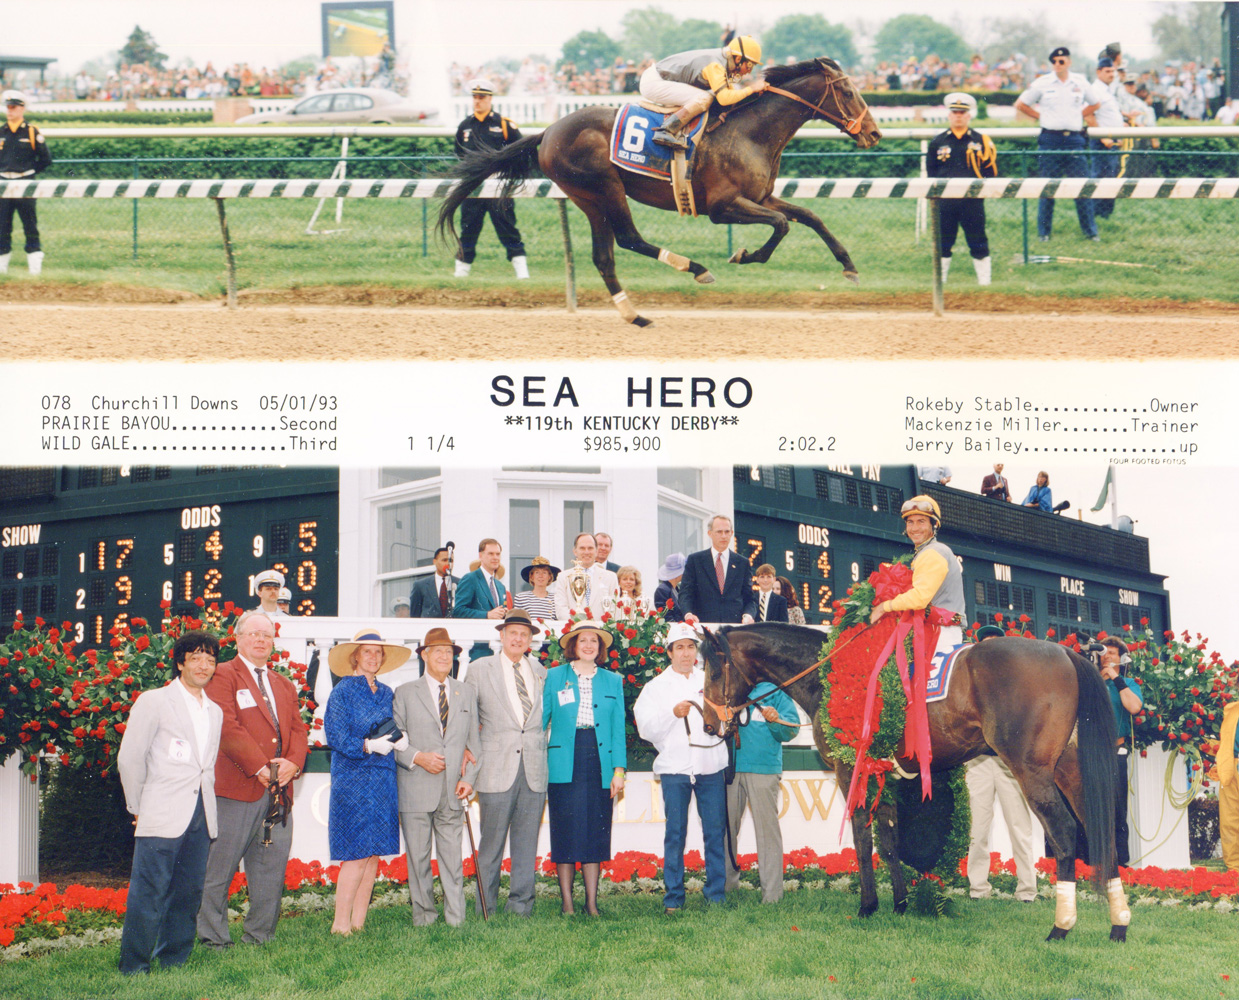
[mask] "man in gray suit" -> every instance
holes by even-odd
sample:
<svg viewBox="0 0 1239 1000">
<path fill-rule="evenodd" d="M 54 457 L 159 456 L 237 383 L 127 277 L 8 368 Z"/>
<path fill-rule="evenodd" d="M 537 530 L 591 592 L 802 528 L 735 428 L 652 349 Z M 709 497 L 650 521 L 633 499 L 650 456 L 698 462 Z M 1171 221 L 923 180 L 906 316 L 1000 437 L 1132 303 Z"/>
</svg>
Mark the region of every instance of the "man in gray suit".
<svg viewBox="0 0 1239 1000">
<path fill-rule="evenodd" d="M 211 839 L 217 835 L 217 812 L 214 791 L 215 769 L 223 717 L 221 709 L 203 693 L 214 674 L 219 643 L 212 635 L 193 630 L 176 639 L 170 655 L 181 676 L 162 688 L 145 691 L 134 702 L 119 749 L 117 763 L 129 812 L 134 815 L 135 845 L 118 969 L 125 974 L 149 973 L 151 958 L 158 957 L 163 968 L 183 964 L 192 950 Z"/>
<path fill-rule="evenodd" d="M 543 722 L 542 698 L 546 669 L 528 654 L 534 628 L 526 611 L 512 608 L 498 627 L 502 647 L 500 653 L 473 661 L 465 681 L 476 692 L 482 752 L 476 784 L 481 814 L 479 857 L 479 882 L 488 913 L 495 913 L 505 841 L 510 841 L 511 873 L 507 911 L 521 916 L 532 916 L 538 834 L 545 805 L 547 782 L 547 747 Z"/>
<path fill-rule="evenodd" d="M 474 761 L 482 755 L 478 740 L 476 697 L 472 688 L 450 676 L 453 657 L 461 652 L 444 628 L 431 629 L 417 650 L 425 665 L 424 675 L 395 689 L 392 718 L 408 739 L 408 749 L 396 752 L 400 822 L 406 843 L 409 883 L 414 925 L 431 925 L 437 919 L 430 862 L 432 834 L 444 896 L 444 918 L 449 925 L 460 926 L 465 918 L 462 860 L 463 812 L 472 793 L 478 766 Z"/>
</svg>

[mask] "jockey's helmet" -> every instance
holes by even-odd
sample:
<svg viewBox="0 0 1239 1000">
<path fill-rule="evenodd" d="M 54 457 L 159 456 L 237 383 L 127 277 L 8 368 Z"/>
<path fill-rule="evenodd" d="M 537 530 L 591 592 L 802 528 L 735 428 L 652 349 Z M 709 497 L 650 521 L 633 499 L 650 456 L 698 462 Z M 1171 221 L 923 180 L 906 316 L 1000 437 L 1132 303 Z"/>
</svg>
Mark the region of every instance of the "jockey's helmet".
<svg viewBox="0 0 1239 1000">
<path fill-rule="evenodd" d="M 737 65 L 742 62 L 758 64 L 762 62 L 760 44 L 752 36 L 740 35 L 732 39 L 728 44 L 725 49 L 731 63 Z"/>
<path fill-rule="evenodd" d="M 941 527 L 941 512 L 938 504 L 932 497 L 925 495 L 918 495 L 904 502 L 901 508 L 901 517 L 905 520 L 916 513 L 929 517 L 935 531 Z"/>
</svg>

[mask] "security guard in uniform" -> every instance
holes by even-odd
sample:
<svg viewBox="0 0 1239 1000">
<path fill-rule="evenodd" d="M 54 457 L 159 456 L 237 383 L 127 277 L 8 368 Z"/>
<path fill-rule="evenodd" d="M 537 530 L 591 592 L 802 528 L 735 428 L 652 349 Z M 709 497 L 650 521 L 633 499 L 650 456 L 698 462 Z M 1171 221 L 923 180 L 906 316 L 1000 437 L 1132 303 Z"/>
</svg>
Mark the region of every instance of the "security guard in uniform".
<svg viewBox="0 0 1239 1000">
<path fill-rule="evenodd" d="M 26 98 L 21 91 L 7 90 L 2 94 L 6 109 L 6 124 L 0 127 L 0 180 L 19 180 L 31 178 L 51 165 L 52 159 L 45 140 L 38 129 L 24 121 Z M 34 276 L 41 272 L 43 257 L 37 223 L 36 198 L 0 198 L 0 273 L 7 273 L 11 256 L 13 220 L 14 211 L 21 217 L 29 271 Z"/>
<path fill-rule="evenodd" d="M 641 78 L 639 88 L 642 97 L 656 104 L 679 107 L 653 134 L 652 141 L 672 148 L 687 149 L 687 141 L 681 133 L 694 118 L 708 110 L 715 101 L 726 106 L 735 104 L 751 95 L 763 92 L 769 85 L 763 78 L 746 87 L 732 87 L 732 82 L 749 74 L 762 61 L 760 44 L 750 36 L 738 36 L 731 39 L 722 50 L 714 49 L 691 50 L 666 57 L 648 68 Z"/>
<path fill-rule="evenodd" d="M 996 149 L 990 138 L 968 127 L 977 109 L 975 98 L 968 94 L 958 92 L 947 95 L 945 102 L 948 112 L 949 128 L 931 140 L 926 153 L 927 172 L 930 177 L 957 177 L 980 178 L 997 176 Z M 950 266 L 952 251 L 960 226 L 963 230 L 980 286 L 991 284 L 992 263 L 987 239 L 984 200 L 977 198 L 941 198 L 940 203 L 940 251 L 942 259 L 942 275 L 945 282 Z"/>
<path fill-rule="evenodd" d="M 460 247 L 455 266 L 455 277 L 468 277 L 476 252 L 476 246 L 485 218 L 489 213 L 497 235 L 506 252 L 518 279 L 529 279 L 526 252 L 511 203 L 504 203 L 497 199 L 469 198 L 460 207 Z M 521 134 L 513 122 L 492 110 L 494 86 L 488 79 L 478 79 L 472 84 L 473 113 L 461 122 L 456 132 L 455 147 L 457 156 L 463 159 L 467 153 L 484 150 L 498 150 L 521 139 Z"/>
</svg>

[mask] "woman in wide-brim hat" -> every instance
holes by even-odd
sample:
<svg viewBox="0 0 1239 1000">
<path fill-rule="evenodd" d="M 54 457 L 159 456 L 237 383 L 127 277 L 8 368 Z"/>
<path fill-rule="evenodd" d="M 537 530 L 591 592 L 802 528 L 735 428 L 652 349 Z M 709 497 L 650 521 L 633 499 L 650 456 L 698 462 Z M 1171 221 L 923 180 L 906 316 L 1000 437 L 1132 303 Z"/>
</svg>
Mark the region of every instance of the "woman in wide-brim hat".
<svg viewBox="0 0 1239 1000">
<path fill-rule="evenodd" d="M 601 863 L 610 859 L 613 802 L 624 788 L 626 764 L 625 707 L 620 674 L 604 668 L 613 637 L 601 624 L 587 620 L 577 623 L 559 639 L 568 662 L 547 672 L 543 690 L 543 724 L 548 727 L 548 800 L 550 820 L 551 858 L 556 864 L 564 914 L 572 914 L 576 863 L 581 863 L 587 915 L 598 915 L 597 894 Z"/>
<path fill-rule="evenodd" d="M 552 565 L 547 558 L 537 555 L 521 572 L 522 578 L 532 589 L 514 595 L 513 606 L 527 612 L 531 618 L 544 621 L 551 621 L 555 619 L 554 600 L 548 589 L 561 572 L 560 568 Z"/>
<path fill-rule="evenodd" d="M 380 856 L 399 853 L 399 841 L 395 749 L 403 749 L 399 742 L 367 738 L 375 725 L 392 718 L 393 690 L 376 678 L 404 664 L 412 653 L 407 646 L 384 640 L 375 629 L 362 629 L 350 642 L 338 644 L 327 654 L 331 671 L 342 678 L 333 688 L 325 710 L 325 736 L 332 750 L 328 833 L 331 857 L 341 862 L 332 932 L 345 935 L 361 929 L 365 921 Z"/>
</svg>

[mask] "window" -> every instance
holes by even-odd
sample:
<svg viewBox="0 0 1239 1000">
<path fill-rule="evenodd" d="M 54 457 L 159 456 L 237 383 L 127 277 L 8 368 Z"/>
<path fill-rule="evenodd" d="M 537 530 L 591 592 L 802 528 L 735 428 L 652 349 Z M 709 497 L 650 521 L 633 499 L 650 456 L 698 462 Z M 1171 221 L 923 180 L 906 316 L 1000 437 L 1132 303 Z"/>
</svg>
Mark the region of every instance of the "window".
<svg viewBox="0 0 1239 1000">
<path fill-rule="evenodd" d="M 658 512 L 658 552 L 664 560 L 668 555 L 679 552 L 686 555 L 704 548 L 703 520 L 701 516 L 690 514 L 660 505 Z"/>
<path fill-rule="evenodd" d="M 702 474 L 699 468 L 658 468 L 657 473 L 657 481 L 659 486 L 696 499 L 702 499 Z"/>
<path fill-rule="evenodd" d="M 297 115 L 326 113 L 330 108 L 332 100 L 332 94 L 314 96 L 303 101 L 292 109 L 292 113 Z"/>
<path fill-rule="evenodd" d="M 530 589 L 520 577 L 520 572 L 531 563 L 534 557 L 540 555 L 540 501 L 531 499 L 512 499 L 509 503 L 509 547 L 505 555 L 510 576 L 506 586 L 514 592 Z"/>
<path fill-rule="evenodd" d="M 406 468 L 396 467 L 379 469 L 379 480 L 378 485 L 380 489 L 386 488 L 397 485 L 435 478 L 441 475 L 441 469 L 437 467 L 419 468 Z"/>
<path fill-rule="evenodd" d="M 573 566 L 573 542 L 576 536 L 584 532 L 594 532 L 594 501 L 564 500 L 564 511 L 563 566 L 568 567 Z"/>
<path fill-rule="evenodd" d="M 434 550 L 439 546 L 441 503 L 438 496 L 386 506 L 379 510 L 379 573 L 387 573 L 431 564 Z"/>
</svg>

